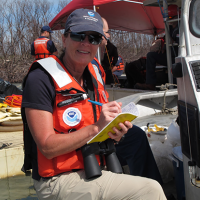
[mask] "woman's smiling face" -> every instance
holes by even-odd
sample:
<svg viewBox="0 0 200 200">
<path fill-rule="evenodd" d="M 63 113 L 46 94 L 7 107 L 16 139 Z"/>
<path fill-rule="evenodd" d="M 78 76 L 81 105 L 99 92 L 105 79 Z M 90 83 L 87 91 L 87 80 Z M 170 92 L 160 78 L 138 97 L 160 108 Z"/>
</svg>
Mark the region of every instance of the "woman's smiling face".
<svg viewBox="0 0 200 200">
<path fill-rule="evenodd" d="M 67 34 L 67 37 L 63 36 L 63 45 L 65 49 L 65 54 L 64 59 L 68 59 L 65 61 L 72 66 L 72 65 L 77 68 L 76 66 L 81 67 L 83 66 L 84 67 L 88 65 L 94 58 L 98 49 L 99 45 L 95 45 L 90 43 L 88 39 L 88 35 L 92 34 L 93 35 L 99 35 L 99 34 L 95 32 L 88 31 L 86 32 L 82 32 L 85 33 L 87 35 L 83 41 L 75 41 L 70 37 L 70 33 Z"/>
</svg>

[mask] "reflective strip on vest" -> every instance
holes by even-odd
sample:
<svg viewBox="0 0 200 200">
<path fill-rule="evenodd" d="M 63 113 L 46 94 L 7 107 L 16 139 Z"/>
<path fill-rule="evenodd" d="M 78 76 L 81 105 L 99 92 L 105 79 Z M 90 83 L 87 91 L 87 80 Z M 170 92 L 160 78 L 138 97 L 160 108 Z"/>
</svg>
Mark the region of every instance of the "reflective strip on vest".
<svg viewBox="0 0 200 200">
<path fill-rule="evenodd" d="M 68 75 L 58 62 L 53 58 L 51 57 L 50 57 L 36 61 L 42 66 L 43 66 L 48 73 L 53 77 L 55 81 L 58 85 L 60 88 L 72 82 L 71 78 Z M 63 78 L 60 78 L 61 77 Z"/>
<path fill-rule="evenodd" d="M 102 78 L 100 74 L 97 66 L 93 64 L 91 65 L 93 66 L 96 76 L 97 76 L 97 80 L 103 85 L 104 85 Z"/>
</svg>

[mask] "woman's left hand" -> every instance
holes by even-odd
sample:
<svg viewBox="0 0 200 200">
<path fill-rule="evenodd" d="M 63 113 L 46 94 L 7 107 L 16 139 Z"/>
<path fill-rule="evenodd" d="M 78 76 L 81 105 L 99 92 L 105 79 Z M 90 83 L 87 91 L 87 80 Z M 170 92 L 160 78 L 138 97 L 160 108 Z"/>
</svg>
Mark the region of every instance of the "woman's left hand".
<svg viewBox="0 0 200 200">
<path fill-rule="evenodd" d="M 119 130 L 115 127 L 113 127 L 113 131 L 116 133 L 114 134 L 111 132 L 110 132 L 107 134 L 111 137 L 110 138 L 115 140 L 116 141 L 120 141 L 120 139 L 121 139 L 123 135 L 127 133 L 128 129 L 132 128 L 132 126 L 133 126 L 131 122 L 127 121 L 123 122 L 125 123 L 119 123 L 119 128 L 120 126 L 121 130 Z"/>
</svg>

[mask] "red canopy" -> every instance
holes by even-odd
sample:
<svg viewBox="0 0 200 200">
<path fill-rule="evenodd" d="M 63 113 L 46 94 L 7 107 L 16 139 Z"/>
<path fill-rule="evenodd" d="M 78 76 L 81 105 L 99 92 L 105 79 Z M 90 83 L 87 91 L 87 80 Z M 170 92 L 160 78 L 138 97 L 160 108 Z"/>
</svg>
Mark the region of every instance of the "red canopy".
<svg viewBox="0 0 200 200">
<path fill-rule="evenodd" d="M 57 30 L 64 29 L 66 20 L 70 13 L 76 9 L 81 8 L 87 8 L 93 10 L 93 6 L 96 6 L 96 11 L 103 17 L 108 21 L 109 28 L 118 30 L 134 32 L 155 35 L 164 32 L 164 24 L 162 16 L 159 7 L 147 7 L 142 5 L 143 0 L 134 1 L 130 0 L 121 1 L 111 0 L 73 0 L 64 7 L 61 11 L 49 24 L 52 30 Z"/>
</svg>

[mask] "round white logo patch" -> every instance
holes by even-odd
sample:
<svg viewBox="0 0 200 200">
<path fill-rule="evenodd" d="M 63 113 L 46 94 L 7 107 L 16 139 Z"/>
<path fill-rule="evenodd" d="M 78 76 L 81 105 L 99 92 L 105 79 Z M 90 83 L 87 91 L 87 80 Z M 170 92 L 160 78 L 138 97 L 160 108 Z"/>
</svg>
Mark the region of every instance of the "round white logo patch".
<svg viewBox="0 0 200 200">
<path fill-rule="evenodd" d="M 69 108 L 68 108 L 64 111 L 63 116 L 63 120 L 65 123 L 66 124 L 69 126 L 75 126 L 80 123 L 82 116 L 81 112 L 76 108 L 71 107 Z"/>
</svg>

